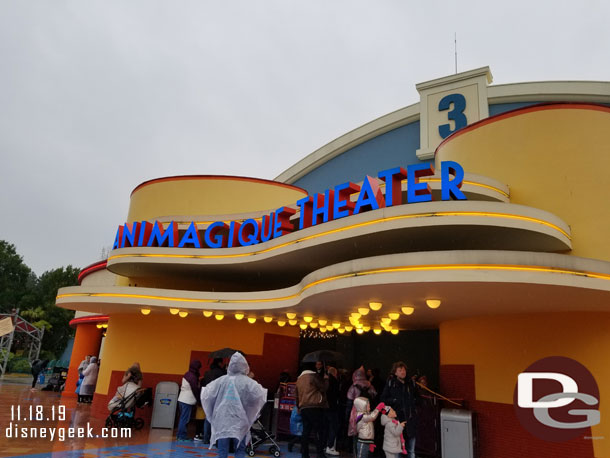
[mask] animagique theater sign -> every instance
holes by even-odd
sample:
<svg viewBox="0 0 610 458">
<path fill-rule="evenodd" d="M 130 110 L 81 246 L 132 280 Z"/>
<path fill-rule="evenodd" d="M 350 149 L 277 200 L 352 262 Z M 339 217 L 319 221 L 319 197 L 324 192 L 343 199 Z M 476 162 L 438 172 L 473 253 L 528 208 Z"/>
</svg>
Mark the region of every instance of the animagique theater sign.
<svg viewBox="0 0 610 458">
<path fill-rule="evenodd" d="M 430 163 L 409 165 L 406 170 L 401 166 L 378 172 L 378 178 L 366 176 L 361 186 L 351 182 L 345 182 L 323 192 L 305 197 L 296 202 L 295 208 L 284 206 L 264 216 L 259 220 L 251 218 L 240 221 L 215 221 L 204 229 L 199 229 L 193 220 L 184 233 L 180 236 L 177 222 L 172 221 L 166 227 L 159 221 L 145 221 L 129 223 L 119 226 L 112 249 L 133 247 L 206 248 L 228 248 L 253 245 L 271 240 L 298 230 L 372 210 L 399 205 L 432 201 L 432 193 L 427 183 L 418 181 L 422 177 L 434 175 L 434 166 Z M 455 161 L 442 161 L 441 166 L 441 200 L 466 200 L 465 196 L 460 189 L 464 178 L 464 169 Z M 406 201 L 403 201 L 402 182 L 407 179 Z M 300 213 L 298 223 L 290 218 L 297 213 L 296 207 Z M 385 183 L 385 196 L 380 187 L 380 180 Z M 355 201 L 351 201 L 351 195 L 359 193 Z"/>
</svg>

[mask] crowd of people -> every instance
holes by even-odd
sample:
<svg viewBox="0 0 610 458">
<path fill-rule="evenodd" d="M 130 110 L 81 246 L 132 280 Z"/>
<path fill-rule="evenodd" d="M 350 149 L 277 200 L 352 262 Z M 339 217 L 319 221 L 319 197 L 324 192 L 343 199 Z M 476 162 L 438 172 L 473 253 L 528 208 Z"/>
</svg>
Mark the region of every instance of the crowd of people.
<svg viewBox="0 0 610 458">
<path fill-rule="evenodd" d="M 388 458 L 400 453 L 405 454 L 409 458 L 414 458 L 417 423 L 417 406 L 419 399 L 419 390 L 416 383 L 416 377 L 407 377 L 407 365 L 400 361 L 394 363 L 390 375 L 386 381 L 382 381 L 379 370 L 366 371 L 361 367 L 353 372 L 351 384 L 346 383 L 345 377 L 338 376 L 337 368 L 325 367 L 321 362 L 304 364 L 304 369 L 296 381 L 297 407 L 302 420 L 301 453 L 302 458 L 309 458 L 309 437 L 314 437 L 318 458 L 322 458 L 328 455 L 339 455 L 339 451 L 353 452 L 356 458 L 367 458 L 370 452 L 374 452 L 381 446 Z"/>
<path fill-rule="evenodd" d="M 377 453 L 382 448 L 387 458 L 395 458 L 400 454 L 414 458 L 419 392 L 415 377 L 407 377 L 407 365 L 400 361 L 394 363 L 389 377 L 383 381 L 379 370 L 367 370 L 361 367 L 353 372 L 349 384 L 345 379 L 346 371 L 340 371 L 319 361 L 315 363 L 305 363 L 296 381 L 296 411 L 302 423 L 298 435 L 287 444 L 290 452 L 298 441 L 302 458 L 309 458 L 309 440 L 313 437 L 318 458 L 340 455 L 340 451 L 353 453 L 356 458 L 368 458 L 370 452 Z M 201 362 L 193 361 L 182 379 L 178 403 L 180 412 L 177 437 L 178 441 L 188 441 L 187 424 L 194 417 L 196 424 L 196 433 L 193 440 L 217 445 L 220 458 L 224 458 L 230 444 L 234 448 L 237 458 L 242 457 L 249 438 L 249 431 L 266 399 L 267 390 L 255 381 L 244 356 L 236 352 L 225 369 L 222 359 L 215 359 L 207 372 L 201 377 Z M 280 382 L 290 382 L 290 375 L 284 371 L 280 376 Z"/>
<path fill-rule="evenodd" d="M 298 433 L 287 445 L 290 452 L 298 441 L 302 458 L 309 458 L 309 441 L 313 437 L 318 458 L 339 455 L 341 451 L 354 454 L 355 458 L 368 458 L 370 452 L 378 454 L 381 448 L 387 458 L 396 458 L 400 454 L 415 458 L 415 444 L 418 418 L 417 411 L 419 396 L 418 382 L 425 385 L 425 378 L 407 377 L 407 365 L 401 361 L 395 362 L 387 379 L 382 378 L 379 370 L 358 368 L 349 376 L 349 372 L 319 362 L 303 364 L 302 370 L 296 381 L 296 415 L 302 423 Z M 267 398 L 267 390 L 255 381 L 245 357 L 238 352 L 232 355 L 226 366 L 223 358 L 215 358 L 206 372 L 201 376 L 201 361 L 192 361 L 187 372 L 182 377 L 178 399 L 178 418 L 177 441 L 192 440 L 218 446 L 219 458 L 226 458 L 230 447 L 234 449 L 236 458 L 244 456 L 245 447 L 250 438 L 249 432 Z M 77 386 L 78 402 L 90 404 L 95 388 L 99 366 L 96 356 L 87 356 L 78 367 L 79 379 Z M 109 403 L 110 410 L 122 400 L 141 389 L 143 376 L 137 361 L 126 370 L 116 394 Z M 195 420 L 195 437 L 189 439 L 187 427 L 191 420 Z M 280 375 L 280 382 L 290 382 L 290 376 L 286 371 Z"/>
</svg>

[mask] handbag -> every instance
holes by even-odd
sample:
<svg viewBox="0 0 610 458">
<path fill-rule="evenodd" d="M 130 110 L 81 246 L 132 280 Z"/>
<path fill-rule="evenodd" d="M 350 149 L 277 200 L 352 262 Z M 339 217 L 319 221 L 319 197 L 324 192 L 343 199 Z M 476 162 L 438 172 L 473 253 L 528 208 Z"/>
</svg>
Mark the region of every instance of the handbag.
<svg viewBox="0 0 610 458">
<path fill-rule="evenodd" d="M 290 420 L 290 434 L 297 436 L 301 436 L 303 432 L 303 423 L 302 418 L 296 406 L 292 410 Z"/>
</svg>

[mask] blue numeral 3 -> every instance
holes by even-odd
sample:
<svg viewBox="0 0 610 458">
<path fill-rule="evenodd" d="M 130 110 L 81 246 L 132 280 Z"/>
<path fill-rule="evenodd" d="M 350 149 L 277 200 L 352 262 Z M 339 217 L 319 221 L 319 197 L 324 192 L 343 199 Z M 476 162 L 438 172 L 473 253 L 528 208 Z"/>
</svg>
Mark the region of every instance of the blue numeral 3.
<svg viewBox="0 0 610 458">
<path fill-rule="evenodd" d="M 463 113 L 466 107 L 466 98 L 461 94 L 455 93 L 457 94 L 451 94 L 444 97 L 440 100 L 438 107 L 439 111 L 444 111 L 449 109 L 451 105 L 453 105 L 453 109 L 447 113 L 448 120 L 453 120 L 455 124 L 455 128 L 451 131 L 450 124 L 444 124 L 439 126 L 438 128 L 440 136 L 444 139 L 454 132 L 466 126 L 467 124 L 467 119 L 464 113 Z"/>
</svg>

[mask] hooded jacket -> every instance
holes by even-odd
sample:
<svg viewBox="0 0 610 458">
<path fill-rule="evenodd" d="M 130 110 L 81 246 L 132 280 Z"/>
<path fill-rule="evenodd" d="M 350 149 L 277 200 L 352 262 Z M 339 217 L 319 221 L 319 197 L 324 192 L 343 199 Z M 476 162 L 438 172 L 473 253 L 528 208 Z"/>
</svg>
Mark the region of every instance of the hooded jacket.
<svg viewBox="0 0 610 458">
<path fill-rule="evenodd" d="M 197 360 L 190 362 L 189 371 L 186 372 L 183 377 L 178 401 L 190 405 L 200 404 L 199 370 L 201 367 L 201 362 Z"/>
<path fill-rule="evenodd" d="M 403 427 L 398 421 L 390 418 L 386 415 L 381 415 L 381 425 L 384 426 L 384 433 L 383 450 L 389 453 L 398 454 L 402 453 L 402 445 L 401 438 Z"/>
<path fill-rule="evenodd" d="M 370 407 L 369 400 L 363 397 L 357 397 L 354 401 L 354 409 L 356 413 L 356 427 L 357 435 L 359 440 L 370 441 L 374 440 L 374 422 L 380 412 L 376 409 L 370 412 Z"/>
<path fill-rule="evenodd" d="M 214 444 L 218 439 L 233 438 L 247 443 L 250 439 L 250 428 L 258 416 L 267 399 L 267 391 L 258 383 L 246 375 L 250 372 L 249 366 L 244 356 L 239 353 L 234 353 L 230 360 L 227 374 L 211 382 L 201 390 L 201 399 L 206 418 L 211 423 L 211 435 L 210 444 Z"/>
<path fill-rule="evenodd" d="M 354 371 L 352 378 L 353 383 L 349 389 L 347 395 L 347 399 L 353 400 L 359 396 L 363 396 L 372 399 L 376 397 L 377 393 L 375 389 L 371 384 L 366 378 L 364 367 L 361 367 Z"/>
</svg>

